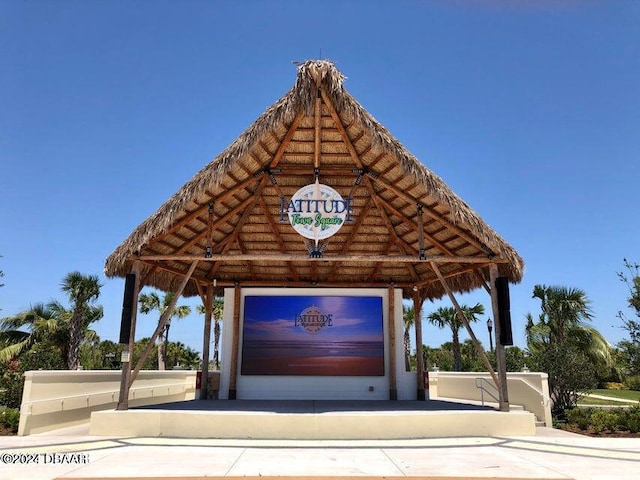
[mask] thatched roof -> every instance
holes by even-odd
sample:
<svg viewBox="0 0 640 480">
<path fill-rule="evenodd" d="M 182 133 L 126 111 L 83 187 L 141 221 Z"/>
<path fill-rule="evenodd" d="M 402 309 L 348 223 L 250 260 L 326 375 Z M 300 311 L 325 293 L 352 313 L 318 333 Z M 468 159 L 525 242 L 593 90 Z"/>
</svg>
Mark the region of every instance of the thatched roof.
<svg viewBox="0 0 640 480">
<path fill-rule="evenodd" d="M 295 86 L 258 118 L 240 137 L 208 164 L 146 220 L 106 259 L 105 274 L 110 277 L 124 276 L 137 258 L 143 262 L 143 283 L 167 291 L 175 290 L 194 258 L 203 258 L 183 294 L 196 295 L 198 288 L 215 280 L 218 287 L 236 284 L 274 286 L 388 286 L 391 282 L 403 288 L 407 297 L 415 285 L 429 298 L 439 298 L 445 293 L 428 261 L 420 260 L 420 222 L 426 259 L 447 257 L 439 267 L 454 291 L 468 291 L 480 287 L 488 277 L 488 263 L 497 262 L 501 274 L 518 283 L 523 275 L 523 262 L 519 255 L 433 172 L 417 159 L 344 89 L 344 77 L 330 61 L 309 61 L 299 65 Z M 304 240 L 288 222 L 280 222 L 280 197 L 290 198 L 300 187 L 314 182 L 316 164 L 319 181 L 337 190 L 344 198 L 353 197 L 353 223 L 346 223 L 337 234 L 327 240 L 322 260 L 311 260 Z M 423 215 L 418 219 L 418 204 L 423 205 Z M 204 259 L 209 247 L 212 258 Z"/>
</svg>

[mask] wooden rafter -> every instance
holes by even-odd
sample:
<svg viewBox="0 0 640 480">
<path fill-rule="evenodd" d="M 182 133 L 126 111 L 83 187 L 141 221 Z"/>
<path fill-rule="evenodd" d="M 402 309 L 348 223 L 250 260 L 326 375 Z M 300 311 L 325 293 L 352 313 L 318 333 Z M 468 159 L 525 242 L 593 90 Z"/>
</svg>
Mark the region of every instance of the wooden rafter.
<svg viewBox="0 0 640 480">
<path fill-rule="evenodd" d="M 343 139 L 351 157 L 358 169 L 363 169 L 363 165 L 358 153 L 351 141 L 346 130 L 342 124 L 341 120 L 331 101 L 325 92 L 321 88 L 321 93 L 331 116 L 340 134 Z M 400 240 L 400 239 L 385 211 L 381 207 L 378 203 L 379 198 L 368 175 L 363 177 L 363 182 L 368 190 L 370 195 L 373 199 L 388 227 L 390 232 L 396 239 Z M 408 265 L 407 267 L 414 279 L 418 279 L 418 275 L 412 265 Z"/>
<path fill-rule="evenodd" d="M 202 214 L 203 211 L 208 208 L 208 200 L 194 210 L 188 213 L 173 225 L 153 239 L 155 241 L 159 241 L 175 232 L 186 225 L 194 219 Z M 215 198 L 215 202 L 223 202 L 230 197 L 236 194 L 240 190 L 245 189 L 250 185 L 257 182 L 257 179 L 251 177 L 246 180 L 227 190 Z"/>
<path fill-rule="evenodd" d="M 383 264 L 382 262 L 377 262 L 369 276 L 369 281 L 373 282 L 377 276 Z M 384 254 L 387 255 L 392 251 L 395 246 L 399 250 L 400 250 L 396 244 L 392 236 L 390 236 L 385 249 Z M 415 279 L 415 277 L 411 276 Z"/>
<path fill-rule="evenodd" d="M 342 254 L 346 254 L 350 248 L 358 233 L 360 225 L 362 224 L 368 212 L 371 207 L 372 203 L 371 197 L 369 197 L 366 202 L 360 213 L 352 230 L 349 236 L 343 244 L 341 251 Z M 340 265 L 340 262 L 336 262 L 333 267 L 327 278 L 331 281 Z"/>
<path fill-rule="evenodd" d="M 279 147 L 275 153 L 269 165 L 269 169 L 275 168 L 279 163 L 289 143 L 293 137 L 298 126 L 304 116 L 303 112 L 299 112 L 294 119 L 283 139 Z"/>
<path fill-rule="evenodd" d="M 198 263 L 198 260 L 194 260 L 189 269 L 183 278 L 179 286 L 176 290 L 173 299 L 159 319 L 157 327 L 143 351 L 139 360 L 129 379 L 129 388 L 130 388 L 147 358 L 151 349 L 155 346 L 155 342 L 158 336 L 174 312 L 175 307 Z"/>
<path fill-rule="evenodd" d="M 478 249 L 486 251 L 487 247 L 481 243 L 481 242 L 474 238 L 465 231 L 448 220 L 441 215 L 434 211 L 426 204 L 424 213 L 443 225 L 452 230 Z M 374 182 L 393 192 L 393 193 L 402 198 L 409 204 L 414 204 L 418 202 L 418 199 L 413 198 L 408 194 L 385 181 L 382 176 L 373 179 Z"/>
<path fill-rule="evenodd" d="M 214 222 L 213 227 L 215 229 L 225 223 L 231 218 L 232 218 L 242 211 L 255 200 L 253 196 L 250 196 L 231 210 Z M 179 254 L 183 253 L 198 242 L 207 235 L 207 230 L 204 230 L 187 242 L 178 249 L 175 253 Z"/>
<path fill-rule="evenodd" d="M 262 191 L 267 183 L 268 177 L 263 176 L 254 194 L 250 199 L 252 200 L 242 214 L 240 218 L 234 227 L 233 233 L 227 238 L 225 246 L 222 251 L 223 256 L 228 252 L 233 244 L 239 237 L 240 232 L 261 197 Z M 207 275 L 210 278 L 214 278 L 221 265 L 221 262 L 216 262 Z"/>
<path fill-rule="evenodd" d="M 167 254 L 141 255 L 135 258 L 145 261 L 190 261 L 199 260 L 203 262 L 234 261 L 240 262 L 247 261 L 262 261 L 266 262 L 281 261 L 295 261 L 318 262 L 335 261 L 359 263 L 364 262 L 405 263 L 426 263 L 487 264 L 487 256 L 461 256 L 457 257 L 445 256 L 427 256 L 422 260 L 414 255 L 373 255 L 361 254 L 343 255 L 339 254 L 315 258 L 308 257 L 303 254 L 282 254 L 248 253 L 246 254 L 213 254 L 211 258 L 204 258 L 204 256 L 182 254 L 178 255 Z M 507 260 L 495 257 L 491 263 L 507 263 Z"/>
<path fill-rule="evenodd" d="M 259 204 L 263 211 L 265 217 L 271 228 L 273 232 L 280 249 L 281 253 L 286 253 L 287 249 L 284 241 L 280 233 L 277 225 L 269 211 L 267 206 L 262 198 L 259 199 Z M 292 262 L 287 262 L 288 267 L 292 277 L 294 281 L 299 280 L 299 276 L 297 272 L 294 268 Z"/>
<path fill-rule="evenodd" d="M 401 223 L 407 226 L 412 230 L 418 233 L 419 237 L 422 232 L 423 237 L 426 237 L 432 245 L 443 253 L 453 255 L 455 254 L 447 247 L 427 232 L 424 231 L 424 228 L 420 229 L 417 225 L 400 212 L 388 202 L 379 196 L 377 201 L 384 206 L 384 209 L 389 211 L 399 219 Z"/>
<path fill-rule="evenodd" d="M 458 303 L 453 293 L 438 267 L 435 263 L 431 262 L 431 267 L 438 278 L 443 288 L 449 297 L 456 311 L 458 318 L 464 326 L 472 341 L 477 352 L 498 388 L 500 387 L 500 382 L 494 370 L 470 325 L 470 324 L 464 312 Z"/>
<path fill-rule="evenodd" d="M 247 253 L 246 252 L 246 249 L 242 240 L 240 236 L 238 236 L 237 239 L 238 247 L 243 254 Z M 251 262 L 247 262 L 247 266 L 248 272 L 251 278 L 254 278 L 254 273 L 253 266 Z"/>
</svg>

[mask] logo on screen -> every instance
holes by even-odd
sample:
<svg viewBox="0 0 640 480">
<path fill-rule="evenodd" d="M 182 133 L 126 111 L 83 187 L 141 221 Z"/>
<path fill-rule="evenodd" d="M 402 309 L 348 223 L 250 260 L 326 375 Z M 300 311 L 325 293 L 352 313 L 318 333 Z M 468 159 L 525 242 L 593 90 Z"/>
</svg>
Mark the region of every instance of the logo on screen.
<svg viewBox="0 0 640 480">
<path fill-rule="evenodd" d="M 313 335 L 314 335 L 323 328 L 333 326 L 332 314 L 325 314 L 314 305 L 312 305 L 301 312 L 295 319 L 295 326 L 299 326 L 303 328 Z"/>
</svg>

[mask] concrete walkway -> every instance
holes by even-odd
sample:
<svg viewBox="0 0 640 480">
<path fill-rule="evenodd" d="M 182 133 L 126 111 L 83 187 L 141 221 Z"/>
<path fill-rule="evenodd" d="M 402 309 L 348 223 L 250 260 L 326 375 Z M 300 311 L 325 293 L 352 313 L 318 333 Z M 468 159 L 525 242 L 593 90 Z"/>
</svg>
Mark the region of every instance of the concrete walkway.
<svg viewBox="0 0 640 480">
<path fill-rule="evenodd" d="M 96 478 L 185 478 L 261 476 L 313 477 L 332 476 L 448 478 L 611 479 L 640 479 L 640 439 L 593 438 L 540 427 L 535 437 L 474 437 L 379 441 L 276 441 L 158 438 L 109 438 L 90 436 L 86 425 L 43 434 L 24 437 L 0 437 L 0 480 L 27 479 L 38 480 Z"/>
<path fill-rule="evenodd" d="M 586 394 L 585 397 L 602 400 L 611 401 L 611 405 L 619 406 L 628 405 L 640 404 L 640 401 L 619 398 L 595 394 Z M 622 405 L 616 405 L 618 404 L 624 404 Z"/>
</svg>

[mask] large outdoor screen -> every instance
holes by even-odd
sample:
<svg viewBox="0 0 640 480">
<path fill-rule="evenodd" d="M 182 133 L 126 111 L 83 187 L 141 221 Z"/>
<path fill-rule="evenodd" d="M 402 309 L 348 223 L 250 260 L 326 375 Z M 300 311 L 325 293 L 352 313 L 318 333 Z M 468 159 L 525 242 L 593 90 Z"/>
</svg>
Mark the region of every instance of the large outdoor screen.
<svg viewBox="0 0 640 480">
<path fill-rule="evenodd" d="M 244 300 L 244 318 L 241 374 L 246 375 L 364 376 L 384 376 L 384 347 L 382 297 L 311 296 L 246 296 Z"/>
</svg>

